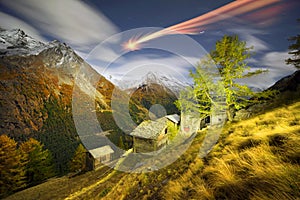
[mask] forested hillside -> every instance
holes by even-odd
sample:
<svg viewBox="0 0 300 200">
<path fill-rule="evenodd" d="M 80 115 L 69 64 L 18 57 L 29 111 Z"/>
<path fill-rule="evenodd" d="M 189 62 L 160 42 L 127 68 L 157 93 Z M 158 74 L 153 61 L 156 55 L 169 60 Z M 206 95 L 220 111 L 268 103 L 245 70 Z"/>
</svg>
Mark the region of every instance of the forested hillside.
<svg viewBox="0 0 300 200">
<path fill-rule="evenodd" d="M 119 145 L 119 140 L 125 140 L 124 134 L 113 121 L 111 106 L 111 98 L 113 91 L 120 96 L 120 99 L 127 98 L 127 94 L 117 88 L 94 70 L 67 45 L 56 41 L 45 43 L 39 42 L 27 35 L 21 30 L 1 30 L 0 34 L 1 40 L 0 69 L 0 135 L 5 135 L 9 137 L 3 140 L 1 151 L 11 151 L 4 146 L 11 144 L 16 147 L 12 147 L 12 154 L 16 153 L 17 158 L 11 158 L 18 160 L 20 156 L 23 157 L 19 152 L 19 146 L 25 142 L 34 139 L 41 145 L 41 151 L 47 151 L 50 157 L 49 161 L 52 166 L 52 172 L 35 180 L 30 178 L 28 183 L 4 191 L 6 194 L 21 188 L 39 183 L 52 176 L 68 174 L 70 168 L 69 164 L 74 155 L 75 150 L 81 142 L 75 127 L 72 110 L 72 98 L 76 98 L 80 100 L 79 105 L 83 105 L 87 100 L 93 100 L 94 104 L 94 110 L 97 110 L 99 122 L 103 130 L 111 132 L 110 138 L 117 145 Z M 132 99 L 130 103 L 134 109 L 129 109 L 136 123 L 141 122 L 147 111 L 138 101 Z M 93 88 L 90 81 L 92 77 L 97 79 L 96 89 L 96 93 L 91 92 Z M 20 181 L 23 182 L 23 176 L 15 176 L 15 172 L 11 172 L 10 176 L 14 177 L 16 183 Z M 7 168 L 5 161 L 5 156 L 1 161 L 1 167 Z M 83 106 L 80 111 L 84 115 L 88 110 Z M 1 178 L 5 186 L 11 184 L 11 182 L 5 182 L 6 178 Z M 84 69 L 90 76 L 80 73 Z M 14 165 L 12 165 L 10 170 L 14 169 Z M 75 86 L 78 90 L 74 90 Z"/>
</svg>

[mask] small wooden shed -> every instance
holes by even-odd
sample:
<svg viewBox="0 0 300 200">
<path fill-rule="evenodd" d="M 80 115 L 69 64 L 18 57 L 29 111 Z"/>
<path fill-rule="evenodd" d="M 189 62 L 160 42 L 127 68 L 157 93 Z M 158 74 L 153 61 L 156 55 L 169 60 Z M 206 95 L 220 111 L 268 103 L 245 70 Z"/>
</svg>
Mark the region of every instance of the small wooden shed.
<svg viewBox="0 0 300 200">
<path fill-rule="evenodd" d="M 108 145 L 106 145 L 101 147 L 93 149 L 92 149 L 88 151 L 87 166 L 89 166 L 90 169 L 94 169 L 98 168 L 101 164 L 102 163 L 107 163 L 111 161 L 112 160 L 112 156 L 114 152 L 114 150 Z"/>
</svg>

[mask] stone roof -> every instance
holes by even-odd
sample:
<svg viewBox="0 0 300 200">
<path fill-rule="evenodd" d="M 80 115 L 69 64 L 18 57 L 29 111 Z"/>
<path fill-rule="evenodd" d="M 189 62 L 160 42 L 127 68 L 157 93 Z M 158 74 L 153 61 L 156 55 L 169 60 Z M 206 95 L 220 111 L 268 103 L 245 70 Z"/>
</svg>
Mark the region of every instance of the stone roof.
<svg viewBox="0 0 300 200">
<path fill-rule="evenodd" d="M 165 116 L 166 118 L 175 123 L 178 124 L 180 120 L 180 116 L 176 114 L 172 114 L 174 115 L 169 115 Z"/>
<path fill-rule="evenodd" d="M 105 155 L 109 154 L 114 153 L 114 150 L 108 145 L 106 145 L 95 149 L 89 150 L 89 151 L 94 158 L 98 158 Z"/>
<path fill-rule="evenodd" d="M 143 122 L 130 133 L 130 135 L 142 138 L 149 139 L 156 139 L 158 136 L 163 130 L 167 125 L 167 118 L 163 117 L 154 121 L 148 120 Z"/>
</svg>

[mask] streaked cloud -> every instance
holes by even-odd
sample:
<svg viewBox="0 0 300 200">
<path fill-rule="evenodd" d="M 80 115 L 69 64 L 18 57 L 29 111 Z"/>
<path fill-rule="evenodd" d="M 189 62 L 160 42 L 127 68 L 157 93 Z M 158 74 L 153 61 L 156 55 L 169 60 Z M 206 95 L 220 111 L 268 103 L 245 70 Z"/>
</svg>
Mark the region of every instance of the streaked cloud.
<svg viewBox="0 0 300 200">
<path fill-rule="evenodd" d="M 246 41 L 248 47 L 252 46 L 254 47 L 253 51 L 257 53 L 264 51 L 269 50 L 269 45 L 268 47 L 267 43 L 260 39 L 259 39 L 258 35 L 262 35 L 266 34 L 265 32 L 251 28 L 250 28 L 238 27 L 240 28 L 230 30 L 231 33 L 238 34 L 241 38 L 242 40 Z"/>
<path fill-rule="evenodd" d="M 293 67 L 289 65 L 286 65 L 285 61 L 290 55 L 289 56 L 288 52 L 270 52 L 266 54 L 265 54 L 262 59 L 262 64 L 271 68 L 272 69 L 283 69 L 287 70 L 289 69 L 293 69 Z"/>
<path fill-rule="evenodd" d="M 250 86 L 255 87 L 262 89 L 266 89 L 272 85 L 277 81 L 282 78 L 293 73 L 296 69 L 294 66 L 285 64 L 285 61 L 289 56 L 288 52 L 270 52 L 263 55 L 260 60 L 257 60 L 257 64 L 258 62 L 263 68 L 268 70 L 268 72 L 243 80 L 243 82 Z"/>
<path fill-rule="evenodd" d="M 264 89 L 268 88 L 281 78 L 286 76 L 292 73 L 296 70 L 293 66 L 285 64 L 285 60 L 289 57 L 288 51 L 274 51 L 271 46 L 270 46 L 264 41 L 259 37 L 269 33 L 268 32 L 251 28 L 240 27 L 235 29 L 229 30 L 227 31 L 236 34 L 240 36 L 241 40 L 246 41 L 247 46 L 253 46 L 255 54 L 250 58 L 246 60 L 252 68 L 250 71 L 252 71 L 258 68 L 261 69 L 265 69 L 269 71 L 249 78 L 239 81 L 249 86 Z"/>
<path fill-rule="evenodd" d="M 22 30 L 28 35 L 40 41 L 45 41 L 45 40 L 35 28 L 23 21 L 15 17 L 2 12 L 0 12 L 0 17 L 1 21 L 0 23 L 0 27 L 9 30 L 18 28 Z"/>
<path fill-rule="evenodd" d="M 23 28 L 24 23 L 31 24 L 39 31 L 41 35 L 49 36 L 67 43 L 77 50 L 83 52 L 89 51 L 92 47 L 113 34 L 117 32 L 117 29 L 105 16 L 82 1 L 66 0 L 53 0 L 49 1 L 31 0 L 12 0 L 8 1 L 3 1 L 0 3 L 13 10 L 27 22 L 22 23 L 22 21 L 12 21 L 14 26 Z"/>
</svg>

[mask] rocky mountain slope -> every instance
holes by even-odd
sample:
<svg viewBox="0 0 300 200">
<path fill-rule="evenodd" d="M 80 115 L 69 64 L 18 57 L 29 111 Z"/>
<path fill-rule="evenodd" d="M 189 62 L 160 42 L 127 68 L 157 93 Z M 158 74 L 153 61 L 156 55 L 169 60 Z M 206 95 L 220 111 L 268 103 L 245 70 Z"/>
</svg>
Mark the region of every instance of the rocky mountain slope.
<svg viewBox="0 0 300 200">
<path fill-rule="evenodd" d="M 75 128 L 72 112 L 72 99 L 76 98 L 82 106 L 76 110 L 84 116 L 90 110 L 86 110 L 85 102 L 94 102 L 97 116 L 103 130 L 112 130 L 115 135 L 119 130 L 113 120 L 111 106 L 111 98 L 113 92 L 121 98 L 127 98 L 127 94 L 118 89 L 110 82 L 100 75 L 67 45 L 58 41 L 54 41 L 49 43 L 42 43 L 25 34 L 22 30 L 0 30 L 0 37 L 0 134 L 6 134 L 18 141 L 23 141 L 30 137 L 36 138 L 46 145 L 44 146 L 52 152 L 58 172 L 63 173 L 67 171 L 67 163 L 80 141 Z M 147 111 L 136 100 L 131 100 L 129 103 L 135 106 L 135 110 L 131 112 L 136 121 L 141 121 Z M 114 137 L 116 144 L 119 137 Z M 98 80 L 93 86 L 93 81 Z"/>
</svg>

